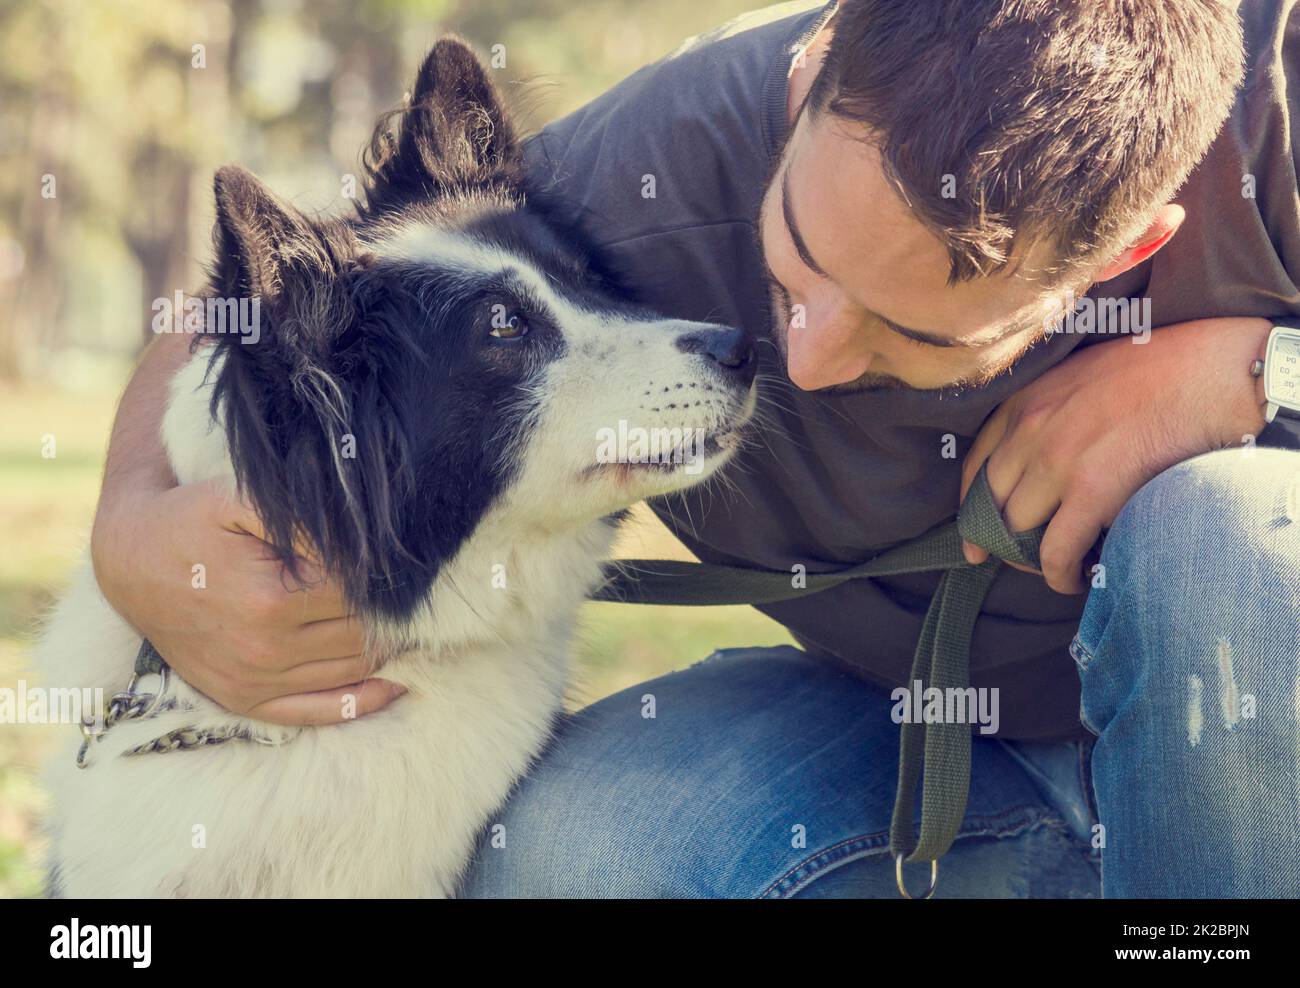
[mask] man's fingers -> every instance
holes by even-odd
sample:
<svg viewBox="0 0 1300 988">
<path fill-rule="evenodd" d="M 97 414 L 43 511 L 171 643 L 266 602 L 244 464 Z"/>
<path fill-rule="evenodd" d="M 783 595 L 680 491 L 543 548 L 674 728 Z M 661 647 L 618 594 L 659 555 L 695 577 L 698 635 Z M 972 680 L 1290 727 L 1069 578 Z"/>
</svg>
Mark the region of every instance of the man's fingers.
<svg viewBox="0 0 1300 988">
<path fill-rule="evenodd" d="M 199 485 L 207 488 L 215 506 L 219 522 L 226 531 L 238 535 L 249 536 L 265 545 L 264 556 L 269 559 L 277 558 L 269 544 L 269 537 L 262 520 L 254 508 L 241 498 L 232 488 L 228 480 L 216 479 Z M 300 571 L 309 561 L 318 568 L 319 554 L 316 547 L 299 535 L 295 537 L 293 548 L 294 554 L 299 560 Z"/>
<path fill-rule="evenodd" d="M 963 463 L 959 502 L 964 500 L 970 486 L 984 462 L 998 446 L 1006 432 L 1009 415 L 1003 411 L 1003 406 L 999 406 L 985 422 L 976 437 Z"/>
<path fill-rule="evenodd" d="M 1077 594 L 1086 591 L 1089 583 L 1083 571 L 1084 561 L 1102 532 L 1102 520 L 1085 510 L 1071 510 L 1067 503 L 1055 515 L 1044 536 L 1040 552 L 1043 574 L 1049 586 L 1060 594 Z"/>
<path fill-rule="evenodd" d="M 1023 462 L 1009 450 L 1006 443 L 993 446 L 986 458 L 976 459 L 973 455 L 968 457 L 963 468 L 963 501 L 970 485 L 978 474 L 981 466 L 987 461 L 987 480 L 995 504 L 1001 511 L 1021 481 Z M 963 540 L 963 553 L 968 563 L 978 565 L 988 559 L 988 552 L 982 548 Z M 981 444 L 989 433 L 989 423 L 994 425 L 993 432 L 997 434 L 996 443 L 1005 431 L 1005 418 L 1000 418 L 996 424 L 990 421 L 977 439 L 977 445 Z M 971 454 L 978 453 L 974 447 Z"/>
<path fill-rule="evenodd" d="M 402 686 L 380 679 L 368 679 L 363 681 L 324 691 L 294 694 L 278 697 L 259 704 L 249 711 L 248 716 L 276 724 L 299 726 L 315 726 L 337 724 L 380 710 L 406 692 Z"/>
<path fill-rule="evenodd" d="M 277 674 L 274 680 L 277 695 L 320 693 L 350 686 L 365 680 L 375 672 L 375 664 L 372 659 L 360 653 L 344 657 L 305 662 Z"/>
<path fill-rule="evenodd" d="M 347 617 L 322 620 L 308 623 L 292 632 L 293 650 L 297 659 L 289 668 L 309 662 L 356 655 L 364 651 L 365 636 L 361 624 L 354 618 Z"/>
<path fill-rule="evenodd" d="M 277 559 L 265 558 L 251 566 L 255 580 L 245 582 L 246 591 L 259 610 L 263 608 L 274 615 L 273 623 L 287 630 L 328 621 L 354 621 L 338 581 L 326 576 L 318 565 L 308 560 L 297 560 L 294 572 L 290 572 Z M 255 546 L 263 544 L 248 536 L 226 536 Z M 306 658 L 330 657 L 346 653 L 341 650 L 325 654 L 311 653 Z"/>
<path fill-rule="evenodd" d="M 1008 420 L 1007 414 L 1000 405 L 982 426 L 963 463 L 960 489 L 959 504 L 964 501 L 970 487 L 984 462 L 997 447 L 1005 434 Z M 963 540 L 963 553 L 968 563 L 978 566 L 988 558 L 988 553 L 980 547 Z"/>
<path fill-rule="evenodd" d="M 268 686 L 279 694 L 327 689 L 359 681 L 374 672 L 379 664 L 373 657 L 364 654 L 364 635 L 359 624 L 352 619 L 337 619 L 299 626 L 270 638 L 264 646 L 251 646 L 243 656 L 246 673 L 263 693 Z M 315 667 L 316 672 L 301 671 Z"/>
<path fill-rule="evenodd" d="M 342 589 L 338 582 L 323 575 L 315 564 L 305 561 L 300 564 L 299 573 L 301 582 L 289 574 L 282 574 L 279 581 L 284 592 L 289 594 L 292 615 L 302 624 L 309 626 L 328 623 L 335 627 L 343 627 L 333 622 L 342 622 L 357 629 L 356 633 L 360 634 L 360 627 L 343 596 Z"/>
<path fill-rule="evenodd" d="M 1001 513 L 1008 530 L 1014 533 L 1030 530 L 1048 520 L 1058 509 L 1060 502 L 1048 478 L 1031 473 L 1020 477 L 1015 487 L 1001 505 Z M 1038 574 L 1039 570 L 1007 560 L 1007 565 L 1024 572 Z"/>
<path fill-rule="evenodd" d="M 1044 472 L 1032 470 L 1019 477 L 1015 488 L 1002 506 L 1002 515 L 1009 531 L 1013 533 L 1028 531 L 1048 522 L 1059 509 L 1061 502 L 1056 483 Z"/>
</svg>

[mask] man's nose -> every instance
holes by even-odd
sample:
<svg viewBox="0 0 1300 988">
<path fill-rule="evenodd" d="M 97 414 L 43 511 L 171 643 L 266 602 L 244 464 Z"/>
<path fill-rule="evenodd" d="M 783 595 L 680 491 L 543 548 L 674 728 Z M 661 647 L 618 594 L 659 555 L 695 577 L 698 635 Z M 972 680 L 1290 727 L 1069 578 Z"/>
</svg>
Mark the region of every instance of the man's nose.
<svg viewBox="0 0 1300 988">
<path fill-rule="evenodd" d="M 846 306 L 824 302 L 809 302 L 802 322 L 791 324 L 785 339 L 786 371 L 792 382 L 801 389 L 812 391 L 853 381 L 868 372 L 876 356 L 861 321 Z"/>
<path fill-rule="evenodd" d="M 730 327 L 714 326 L 699 326 L 677 337 L 675 345 L 681 352 L 700 355 L 715 362 L 723 372 L 740 375 L 747 382 L 753 378 L 755 370 L 752 345 L 747 335 L 741 330 Z"/>
</svg>

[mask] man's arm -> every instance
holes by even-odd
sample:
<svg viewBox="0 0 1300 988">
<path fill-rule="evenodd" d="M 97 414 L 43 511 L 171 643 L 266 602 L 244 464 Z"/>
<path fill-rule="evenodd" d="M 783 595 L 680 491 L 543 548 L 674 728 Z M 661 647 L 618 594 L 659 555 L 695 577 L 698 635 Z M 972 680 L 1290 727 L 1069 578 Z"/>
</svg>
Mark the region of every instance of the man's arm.
<svg viewBox="0 0 1300 988">
<path fill-rule="evenodd" d="M 1259 318 L 1216 318 L 1167 326 L 1155 331 L 1144 345 L 1122 338 L 1081 348 L 1005 401 L 984 424 L 963 465 L 962 498 L 985 459 L 995 499 L 1013 531 L 1026 531 L 1048 522 L 1040 555 L 1047 584 L 1060 593 L 1082 593 L 1089 585 L 1084 569 L 1086 554 L 1136 491 L 1162 471 L 1195 455 L 1231 446 L 1244 447 L 1265 428 L 1262 387 L 1249 371 L 1251 363 L 1262 351 L 1271 323 Z M 987 559 L 987 552 L 967 543 L 966 558 L 974 564 Z"/>
<path fill-rule="evenodd" d="M 227 482 L 178 486 L 165 452 L 160 429 L 172 377 L 191 357 L 187 335 L 162 335 L 150 345 L 125 391 L 114 422 L 91 545 L 96 578 L 106 599 L 191 684 L 232 711 L 284 724 L 324 724 L 344 720 L 345 696 L 355 695 L 358 716 L 381 708 L 402 692 L 398 686 L 368 677 L 372 666 L 362 653 L 362 633 L 333 584 L 311 563 L 302 564 L 307 587 L 292 586 L 258 537 L 262 531 L 255 513 L 230 495 Z M 192 586 L 192 567 L 202 563 L 207 575 L 202 589 Z"/>
<path fill-rule="evenodd" d="M 113 495 L 132 482 L 159 491 L 177 485 L 166 456 L 159 427 L 166 404 L 169 382 L 176 372 L 189 361 L 189 337 L 179 334 L 160 334 L 146 350 L 120 402 L 111 434 L 99 512 L 111 505 Z"/>
</svg>

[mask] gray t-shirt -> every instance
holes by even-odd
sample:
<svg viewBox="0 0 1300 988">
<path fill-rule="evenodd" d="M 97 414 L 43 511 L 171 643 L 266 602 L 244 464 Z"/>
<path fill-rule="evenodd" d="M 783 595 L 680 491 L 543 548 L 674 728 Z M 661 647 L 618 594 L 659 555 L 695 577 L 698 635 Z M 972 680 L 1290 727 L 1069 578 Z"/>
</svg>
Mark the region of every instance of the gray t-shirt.
<svg viewBox="0 0 1300 988">
<path fill-rule="evenodd" d="M 740 325 L 760 339 L 769 335 L 771 316 L 755 229 L 761 197 L 786 131 L 787 77 L 792 55 L 832 11 L 821 3 L 793 2 L 755 12 L 686 44 L 670 57 L 639 71 L 585 107 L 545 128 L 527 147 L 530 175 L 568 208 L 646 303 L 668 315 Z M 962 459 L 986 417 L 1005 398 L 1096 337 L 1058 334 L 1031 349 L 1008 375 L 964 392 L 895 390 L 832 396 L 803 392 L 787 384 L 767 413 L 775 422 L 729 472 L 737 492 L 710 485 L 656 511 L 690 549 L 705 561 L 789 570 L 797 563 L 814 572 L 848 567 L 955 517 Z M 1295 64 L 1300 31 L 1284 32 L 1295 0 L 1245 0 L 1250 73 L 1230 123 L 1177 199 L 1190 215 L 1181 233 L 1151 261 L 1093 292 L 1102 297 L 1151 296 L 1155 327 L 1201 317 L 1300 314 L 1300 293 L 1290 272 L 1300 273 L 1300 233 L 1284 64 Z M 1056 595 L 1038 576 L 1004 568 L 989 594 L 972 645 L 972 685 L 1000 688 L 1001 737 L 1019 739 L 1066 739 L 1086 736 L 1078 720 L 1079 684 L 1068 650 L 1087 597 Z M 911 658 L 938 577 L 935 573 L 861 581 L 761 610 L 788 627 L 805 649 L 888 689 L 908 682 Z M 771 345 L 758 346 L 762 373 L 785 377 Z M 941 455 L 948 435 L 956 436 L 956 458 Z"/>
</svg>

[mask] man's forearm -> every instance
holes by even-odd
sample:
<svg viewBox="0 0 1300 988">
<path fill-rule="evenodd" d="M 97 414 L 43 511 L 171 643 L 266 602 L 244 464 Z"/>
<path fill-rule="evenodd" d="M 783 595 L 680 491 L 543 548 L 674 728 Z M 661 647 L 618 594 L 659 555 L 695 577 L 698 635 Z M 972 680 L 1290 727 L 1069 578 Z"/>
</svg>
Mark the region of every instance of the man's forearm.
<svg viewBox="0 0 1300 988">
<path fill-rule="evenodd" d="M 1262 383 L 1250 375 L 1251 363 L 1262 354 L 1271 326 L 1267 320 L 1244 317 L 1240 319 L 1215 320 L 1220 324 L 1206 334 L 1213 337 L 1213 343 L 1196 348 L 1196 360 L 1206 371 L 1210 385 L 1207 401 L 1219 446 L 1242 445 L 1249 437 L 1258 435 L 1264 428 Z"/>
<path fill-rule="evenodd" d="M 121 508 L 133 494 L 164 491 L 177 484 L 163 444 L 160 425 L 169 395 L 169 384 L 175 372 L 190 359 L 189 337 L 182 334 L 158 336 L 146 350 L 129 383 L 119 405 L 111 433 L 103 481 L 92 532 L 91 557 L 101 589 L 114 602 L 112 573 L 118 570 L 130 538 L 124 540 Z"/>
<path fill-rule="evenodd" d="M 161 434 L 161 420 L 167 404 L 170 382 L 176 371 L 190 359 L 189 337 L 182 334 L 158 336 L 146 350 L 129 383 L 119 405 L 111 433 L 104 475 L 91 539 L 92 559 L 102 588 L 106 584 L 104 565 L 116 551 L 109 537 L 117 524 L 117 509 L 134 493 L 163 491 L 175 485 L 176 480 L 167 457 Z"/>
<path fill-rule="evenodd" d="M 176 371 L 188 361 L 190 337 L 180 334 L 165 334 L 158 336 L 145 352 L 126 389 L 118 408 L 111 433 L 101 494 L 101 505 L 124 489 L 145 487 L 157 490 L 175 485 L 176 481 L 167 458 L 161 435 L 161 420 L 167 404 L 170 382 Z"/>
</svg>

